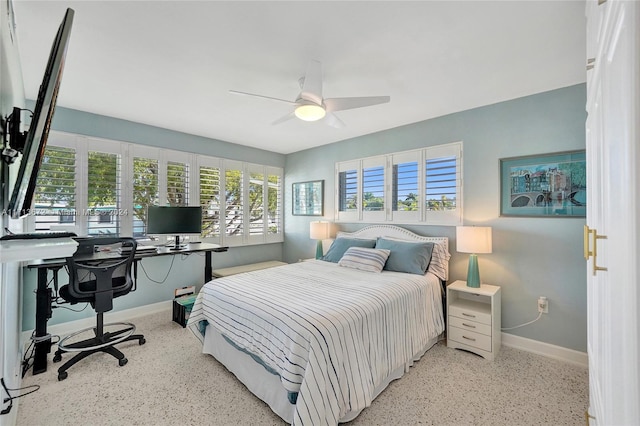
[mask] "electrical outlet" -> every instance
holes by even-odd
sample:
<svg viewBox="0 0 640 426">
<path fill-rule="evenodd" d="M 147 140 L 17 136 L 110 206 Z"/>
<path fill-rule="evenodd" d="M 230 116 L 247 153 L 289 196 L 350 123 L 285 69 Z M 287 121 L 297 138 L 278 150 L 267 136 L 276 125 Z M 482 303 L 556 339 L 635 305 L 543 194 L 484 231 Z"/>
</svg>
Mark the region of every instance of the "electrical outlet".
<svg viewBox="0 0 640 426">
<path fill-rule="evenodd" d="M 538 312 L 541 313 L 548 313 L 548 301 L 546 297 L 542 296 L 538 298 Z"/>
</svg>

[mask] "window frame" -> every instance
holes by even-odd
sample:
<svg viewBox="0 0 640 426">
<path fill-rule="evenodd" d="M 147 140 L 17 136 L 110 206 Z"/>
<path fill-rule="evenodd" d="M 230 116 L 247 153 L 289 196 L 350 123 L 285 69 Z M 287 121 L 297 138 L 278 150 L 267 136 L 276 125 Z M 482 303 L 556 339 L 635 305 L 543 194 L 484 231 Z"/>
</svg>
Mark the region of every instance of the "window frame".
<svg viewBox="0 0 640 426">
<path fill-rule="evenodd" d="M 460 141 L 417 149 L 392 153 L 335 163 L 335 222 L 391 223 L 454 226 L 462 224 L 463 214 L 463 143 Z M 456 162 L 455 180 L 456 184 L 456 205 L 454 209 L 441 211 L 427 210 L 426 203 L 427 184 L 426 179 L 426 161 L 445 157 L 454 157 Z M 419 199 L 417 211 L 405 211 L 393 210 L 394 186 L 394 165 L 412 162 L 418 162 L 417 170 L 418 178 L 417 187 Z M 364 169 L 384 164 L 384 211 L 364 211 L 362 202 Z M 356 170 L 358 200 L 356 204 L 356 211 L 340 211 L 341 190 L 340 185 L 340 173 Z"/>
<path fill-rule="evenodd" d="M 75 150 L 76 160 L 76 186 L 75 191 L 76 227 L 79 235 L 86 235 L 88 227 L 88 218 L 82 213 L 88 211 L 88 153 L 93 151 L 117 154 L 121 156 L 120 187 L 121 194 L 119 211 L 125 213 L 120 218 L 120 235 L 129 236 L 133 234 L 133 164 L 136 157 L 158 160 L 158 205 L 168 205 L 167 191 L 168 163 L 182 163 L 186 164 L 188 189 L 186 195 L 189 206 L 200 206 L 200 167 L 218 168 L 220 172 L 220 206 L 222 210 L 226 204 L 225 195 L 225 169 L 242 170 L 243 186 L 243 216 L 248 213 L 248 194 L 250 171 L 263 174 L 263 201 L 268 199 L 268 176 L 277 175 L 279 179 L 277 214 L 278 225 L 275 233 L 267 233 L 268 209 L 264 205 L 263 224 L 264 233 L 250 235 L 248 217 L 243 217 L 243 234 L 236 236 L 226 236 L 224 222 L 221 223 L 219 236 L 201 237 L 197 240 L 229 246 L 237 246 L 284 242 L 283 220 L 284 214 L 283 191 L 284 169 L 280 167 L 255 164 L 157 147 L 73 134 L 64 132 L 51 131 L 47 146 L 71 148 Z M 35 216 L 28 216 L 25 225 L 26 229 L 33 231 L 36 225 Z M 221 210 L 221 220 L 226 216 Z"/>
</svg>

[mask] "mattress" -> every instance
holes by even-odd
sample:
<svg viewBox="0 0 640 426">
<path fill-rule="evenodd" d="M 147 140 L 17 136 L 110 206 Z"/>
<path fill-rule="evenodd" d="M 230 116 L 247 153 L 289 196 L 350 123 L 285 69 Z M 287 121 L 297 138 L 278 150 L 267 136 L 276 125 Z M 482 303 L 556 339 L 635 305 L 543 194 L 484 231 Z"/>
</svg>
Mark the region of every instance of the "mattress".
<svg viewBox="0 0 640 426">
<path fill-rule="evenodd" d="M 245 355 L 253 367 L 258 366 L 278 385 L 265 393 L 275 392 L 285 396 L 278 399 L 288 401 L 292 409 L 271 408 L 291 424 L 326 424 L 333 425 L 368 406 L 389 380 L 405 370 L 410 363 L 430 346 L 444 329 L 441 281 L 431 274 L 419 275 L 385 271 L 381 273 L 364 272 L 321 261 L 309 261 L 217 279 L 205 285 L 196 299 L 188 324 L 205 343 L 205 351 L 217 357 L 211 345 L 234 350 Z M 215 329 L 216 335 L 206 339 L 206 329 Z"/>
</svg>

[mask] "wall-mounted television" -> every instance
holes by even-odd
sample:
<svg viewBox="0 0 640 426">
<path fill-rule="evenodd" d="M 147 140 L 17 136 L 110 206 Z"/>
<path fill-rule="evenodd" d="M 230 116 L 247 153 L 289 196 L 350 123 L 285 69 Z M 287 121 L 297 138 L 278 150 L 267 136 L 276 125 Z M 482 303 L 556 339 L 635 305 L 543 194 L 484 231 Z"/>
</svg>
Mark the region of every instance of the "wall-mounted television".
<svg viewBox="0 0 640 426">
<path fill-rule="evenodd" d="M 65 62 L 67 48 L 75 10 L 68 8 L 60 25 L 52 46 L 42 82 L 38 94 L 35 107 L 23 149 L 22 156 L 16 180 L 8 206 L 8 212 L 12 218 L 17 219 L 28 214 L 32 206 L 38 173 L 43 156 L 55 108 Z"/>
<path fill-rule="evenodd" d="M 202 208 L 199 206 L 149 206 L 147 210 L 147 235 L 171 235 L 175 236 L 175 242 L 172 249 L 178 250 L 184 247 L 180 245 L 180 235 L 200 235 L 202 231 Z"/>
</svg>

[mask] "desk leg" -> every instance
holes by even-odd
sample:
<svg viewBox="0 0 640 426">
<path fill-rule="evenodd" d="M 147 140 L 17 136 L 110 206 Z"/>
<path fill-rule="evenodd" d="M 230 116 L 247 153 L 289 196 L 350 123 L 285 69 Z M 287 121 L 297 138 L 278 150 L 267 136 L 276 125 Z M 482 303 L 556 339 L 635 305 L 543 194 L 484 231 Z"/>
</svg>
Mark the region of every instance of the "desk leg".
<svg viewBox="0 0 640 426">
<path fill-rule="evenodd" d="M 212 280 L 212 252 L 210 251 L 206 251 L 205 254 L 205 265 L 204 278 L 205 278 L 204 282 L 206 283 Z"/>
<path fill-rule="evenodd" d="M 47 280 L 48 268 L 38 268 L 38 275 L 36 297 L 36 310 L 35 337 L 39 338 L 47 336 L 47 321 L 51 316 L 51 304 L 49 292 L 47 285 Z M 46 372 L 47 368 L 47 356 L 50 352 L 51 348 L 51 337 L 41 341 L 39 340 L 35 343 L 33 373 L 34 375 Z"/>
</svg>

